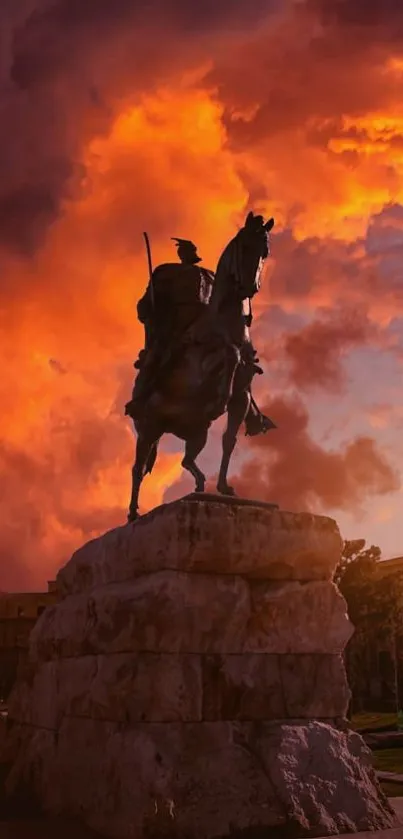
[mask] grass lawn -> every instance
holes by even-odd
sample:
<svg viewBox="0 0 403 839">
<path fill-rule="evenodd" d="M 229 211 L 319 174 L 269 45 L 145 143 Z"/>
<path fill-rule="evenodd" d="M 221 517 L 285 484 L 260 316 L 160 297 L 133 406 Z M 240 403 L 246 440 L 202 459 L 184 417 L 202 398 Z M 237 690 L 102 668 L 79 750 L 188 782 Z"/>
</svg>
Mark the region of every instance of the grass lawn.
<svg viewBox="0 0 403 839">
<path fill-rule="evenodd" d="M 362 712 L 352 716 L 351 722 L 353 727 L 358 731 L 368 728 L 371 728 L 375 730 L 389 725 L 392 727 L 397 725 L 397 714 L 392 712 L 388 713 Z"/>
<path fill-rule="evenodd" d="M 388 749 L 377 750 L 373 752 L 373 763 L 376 770 L 383 771 L 394 772 L 403 775 L 403 748 L 394 748 Z M 403 794 L 403 784 L 402 786 L 402 796 Z"/>
<path fill-rule="evenodd" d="M 380 786 L 388 798 L 399 798 L 403 796 L 403 785 L 386 782 L 380 782 Z"/>
<path fill-rule="evenodd" d="M 381 771 L 395 772 L 403 775 L 403 748 L 379 750 L 373 752 L 373 764 L 376 770 Z M 385 782 L 381 781 L 380 785 L 388 797 L 403 797 L 403 784 L 399 784 L 391 782 Z"/>
</svg>

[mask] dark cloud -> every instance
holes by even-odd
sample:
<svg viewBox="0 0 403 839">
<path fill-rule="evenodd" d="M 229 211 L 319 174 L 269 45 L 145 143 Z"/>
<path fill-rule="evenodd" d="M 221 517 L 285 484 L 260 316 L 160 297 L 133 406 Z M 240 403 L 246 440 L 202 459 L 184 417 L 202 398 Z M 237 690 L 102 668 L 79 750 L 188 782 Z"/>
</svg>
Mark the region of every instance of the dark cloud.
<svg viewBox="0 0 403 839">
<path fill-rule="evenodd" d="M 393 253 L 397 250 L 403 254 L 403 206 L 400 204 L 389 204 L 383 208 L 381 212 L 373 216 L 369 222 L 366 238 L 366 247 L 368 252 L 375 255 L 379 255 L 383 253 Z"/>
<path fill-rule="evenodd" d="M 376 31 L 379 37 L 383 32 L 388 31 L 394 39 L 403 35 L 403 8 L 400 0 L 363 0 L 326 0 L 308 0 L 307 6 L 315 10 L 324 22 L 332 25 L 336 24 L 345 27 L 358 27 Z"/>
<path fill-rule="evenodd" d="M 76 194 L 75 176 L 84 145 L 92 137 L 107 130 L 123 101 L 154 84 L 165 83 L 177 72 L 210 60 L 214 66 L 207 81 L 217 87 L 226 109 L 225 121 L 232 147 L 243 149 L 300 126 L 308 139 L 326 147 L 343 115 L 376 107 L 388 97 L 400 97 L 400 85 L 378 71 L 385 57 L 379 51 L 364 63 L 359 38 L 347 62 L 348 40 L 337 31 L 343 21 L 361 19 L 372 22 L 372 28 L 399 20 L 399 6 L 390 0 L 383 4 L 352 2 L 308 2 L 304 4 L 259 0 L 222 0 L 195 4 L 182 0 L 151 0 L 146 4 L 131 0 L 27 0 L 16 7 L 7 2 L 0 7 L 0 27 L 4 32 L 3 82 L 0 105 L 1 142 L 0 175 L 0 244 L 25 255 L 41 244 L 49 225 L 57 218 L 63 200 Z M 266 191 L 253 173 L 246 181 L 254 199 L 266 197 Z M 329 24 L 319 31 L 315 23 L 327 8 Z M 255 116 L 244 118 L 237 111 L 257 105 Z M 353 151 L 340 156 L 351 166 Z"/>
<path fill-rule="evenodd" d="M 43 83 L 53 84 L 55 73 L 62 71 L 82 60 L 81 52 L 87 47 L 92 51 L 94 39 L 101 39 L 107 48 L 107 35 L 113 39 L 116 29 L 122 26 L 134 26 L 139 14 L 139 5 L 131 0 L 118 0 L 114 3 L 107 0 L 87 0 L 83 3 L 78 0 L 61 0 L 54 2 L 43 0 L 15 31 L 13 37 L 13 55 L 10 70 L 11 78 L 20 89 L 32 89 Z"/>
<path fill-rule="evenodd" d="M 314 320 L 299 331 L 286 335 L 284 342 L 284 351 L 290 367 L 289 374 L 291 382 L 297 387 L 304 390 L 318 388 L 331 392 L 341 392 L 346 383 L 343 359 L 351 349 L 369 343 L 373 346 L 376 335 L 376 330 L 369 320 L 358 311 L 342 311 L 329 312 L 327 318 Z"/>
<path fill-rule="evenodd" d="M 281 508 L 302 511 L 323 512 L 338 509 L 353 513 L 361 510 L 366 499 L 378 495 L 386 495 L 400 489 L 400 480 L 397 472 L 371 437 L 358 437 L 336 451 L 323 448 L 311 438 L 308 428 L 309 418 L 305 407 L 299 399 L 278 398 L 264 404 L 263 411 L 277 423 L 278 428 L 264 437 L 254 438 L 249 444 L 252 456 L 241 469 L 233 483 L 240 495 L 278 503 Z"/>
<path fill-rule="evenodd" d="M 247 439 L 246 444 L 249 456 L 234 477 L 234 466 L 230 467 L 229 479 L 239 496 L 264 501 L 278 503 L 281 508 L 296 511 L 307 511 L 325 514 L 338 509 L 354 514 L 362 512 L 366 501 L 374 496 L 385 495 L 398 491 L 401 485 L 398 472 L 380 449 L 375 440 L 367 436 L 358 436 L 336 450 L 323 447 L 314 440 L 309 431 L 309 417 L 306 407 L 300 398 L 278 396 L 272 399 L 259 400 L 261 409 L 276 422 L 277 428 L 266 435 Z M 184 472 L 181 478 L 165 491 L 164 502 L 171 501 L 194 490 L 194 481 Z M 216 477 L 209 480 L 207 491 L 215 492 Z M 245 441 L 240 437 L 237 445 L 245 447 Z M 217 463 L 222 455 L 218 454 Z"/>
<path fill-rule="evenodd" d="M 42 232 L 58 215 L 58 205 L 56 196 L 50 185 L 26 184 L 16 188 L 11 192 L 0 195 L 0 244 L 7 246 L 26 255 L 34 253 Z"/>
<path fill-rule="evenodd" d="M 181 33 L 190 29 L 195 36 L 204 29 L 209 31 L 224 27 L 229 28 L 254 29 L 259 21 L 283 6 L 283 0 L 253 0 L 251 4 L 241 0 L 223 0 L 218 4 L 213 0 L 206 0 L 201 4 L 190 4 L 185 0 L 149 0 L 145 2 L 138 0 L 88 0 L 84 3 L 79 0 L 39 0 L 24 26 L 24 31 L 28 35 L 33 33 L 48 47 L 48 36 L 55 31 L 63 31 L 65 35 L 80 35 L 87 29 L 96 30 L 100 36 L 106 31 L 110 33 L 112 27 L 130 24 L 134 25 L 153 24 L 155 31 L 162 29 L 162 24 L 168 21 Z"/>
<path fill-rule="evenodd" d="M 397 315 L 403 311 L 402 259 L 403 251 L 403 208 L 398 204 L 386 208 L 368 220 L 368 228 L 365 236 L 349 241 L 334 237 L 308 237 L 298 241 L 290 229 L 273 236 L 273 250 L 274 262 L 269 283 L 263 290 L 267 303 L 291 303 L 296 307 L 307 306 L 313 309 L 319 307 L 333 309 L 332 318 L 338 317 L 338 311 L 345 312 L 342 317 L 349 320 L 351 332 L 353 317 L 352 312 L 358 312 L 361 320 L 369 313 L 371 319 L 376 321 L 376 309 L 389 310 Z"/>
<path fill-rule="evenodd" d="M 30 3 L 26 0 L 17 13 L 9 3 L 0 6 L 0 24 L 5 46 L 1 67 L 3 82 L 0 92 L 0 245 L 26 256 L 40 245 L 49 226 L 58 216 L 62 202 L 77 192 L 72 180 L 82 159 L 82 150 L 92 137 L 106 131 L 125 100 L 155 85 L 166 84 L 178 71 L 189 70 L 212 57 L 218 39 L 229 39 L 234 32 L 243 33 L 255 28 L 282 4 L 276 1 L 254 0 L 252 6 L 242 0 L 193 4 L 183 0 L 152 0 L 148 3 L 126 0 L 45 0 Z"/>
<path fill-rule="evenodd" d="M 76 174 L 84 145 L 93 137 L 107 130 L 123 102 L 154 85 L 166 84 L 176 73 L 210 60 L 214 66 L 206 82 L 215 86 L 226 107 L 225 122 L 232 147 L 253 148 L 259 140 L 302 125 L 308 140 L 316 131 L 316 143 L 328 144 L 329 130 L 322 123 L 360 109 L 372 107 L 389 95 L 391 82 L 378 73 L 380 60 L 372 59 L 369 70 L 355 52 L 352 64 L 343 60 L 347 43 L 335 33 L 315 31 L 315 18 L 321 11 L 318 6 L 259 0 L 251 4 L 243 0 L 194 4 L 181 0 L 152 0 L 147 4 L 126 0 L 43 0 L 22 4 L 17 15 L 10 3 L 0 7 L 0 29 L 4 28 L 8 62 L 3 69 L 4 80 L 0 104 L 1 143 L 0 174 L 0 244 L 25 255 L 41 244 L 49 225 L 57 218 L 63 201 L 77 194 Z M 266 198 L 266 191 L 255 174 L 244 175 L 252 197 Z M 236 116 L 236 109 L 259 103 L 254 117 Z"/>
<path fill-rule="evenodd" d="M 258 150 L 271 167 L 280 153 L 275 141 L 297 148 L 303 137 L 305 147 L 314 142 L 331 156 L 328 142 L 343 133 L 345 119 L 400 105 L 401 75 L 385 71 L 391 60 L 391 41 L 396 38 L 396 54 L 400 55 L 399 36 L 403 14 L 401 4 L 376 2 L 367 4 L 362 0 L 350 4 L 350 0 L 340 3 L 324 0 L 294 4 L 286 20 L 261 26 L 258 32 L 251 34 L 217 57 L 211 72 L 211 79 L 218 87 L 226 107 L 225 122 L 232 147 L 238 150 L 249 148 Z M 340 152 L 340 160 L 349 168 L 354 162 L 351 153 Z M 352 20 L 366 21 L 365 30 L 347 23 L 349 14 Z M 391 142 L 399 144 L 399 132 Z M 365 142 L 365 131 L 361 136 Z"/>
</svg>

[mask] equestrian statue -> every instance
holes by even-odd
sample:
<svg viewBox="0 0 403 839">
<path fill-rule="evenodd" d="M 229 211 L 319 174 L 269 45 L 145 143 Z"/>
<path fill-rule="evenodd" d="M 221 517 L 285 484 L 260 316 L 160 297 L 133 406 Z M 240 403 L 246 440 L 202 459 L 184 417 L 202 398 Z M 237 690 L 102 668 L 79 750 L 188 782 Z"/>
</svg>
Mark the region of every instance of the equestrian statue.
<svg viewBox="0 0 403 839">
<path fill-rule="evenodd" d="M 139 493 L 143 477 L 152 471 L 156 459 L 158 444 L 163 434 L 170 433 L 185 441 L 185 453 L 181 464 L 195 478 L 195 492 L 204 492 L 206 478 L 196 463 L 196 459 L 205 446 L 211 422 L 227 412 L 227 426 L 223 436 L 223 450 L 217 485 L 218 492 L 227 495 L 236 495 L 226 480 L 231 456 L 236 444 L 238 431 L 244 421 L 246 434 L 252 436 L 276 427 L 274 423 L 260 412 L 250 391 L 254 375 L 263 373 L 249 334 L 252 318 L 251 300 L 259 290 L 263 265 L 270 252 L 269 233 L 274 225 L 273 218 L 265 223 L 263 217 L 249 212 L 243 227 L 229 243 L 221 255 L 215 273 L 201 266 L 196 246 L 188 240 L 175 238 L 180 262 L 162 264 L 153 270 L 148 237 L 145 233 L 150 277 L 147 289 L 137 306 L 138 318 L 145 328 L 145 345 L 134 365 L 138 371 L 131 400 L 127 403 L 125 413 L 132 419 L 137 436 L 136 457 L 132 472 L 132 490 L 128 519 L 133 522 L 138 516 Z"/>
</svg>

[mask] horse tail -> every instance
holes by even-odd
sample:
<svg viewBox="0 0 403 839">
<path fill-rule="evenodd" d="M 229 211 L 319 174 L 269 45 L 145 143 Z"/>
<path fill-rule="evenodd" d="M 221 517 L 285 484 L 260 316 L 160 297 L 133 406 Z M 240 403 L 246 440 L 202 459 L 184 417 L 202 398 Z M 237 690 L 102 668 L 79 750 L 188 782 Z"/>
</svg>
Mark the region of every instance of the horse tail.
<svg viewBox="0 0 403 839">
<path fill-rule="evenodd" d="M 147 459 L 145 472 L 144 474 L 146 475 L 151 473 L 156 461 L 157 454 L 158 442 L 154 443 L 151 449 Z"/>
</svg>

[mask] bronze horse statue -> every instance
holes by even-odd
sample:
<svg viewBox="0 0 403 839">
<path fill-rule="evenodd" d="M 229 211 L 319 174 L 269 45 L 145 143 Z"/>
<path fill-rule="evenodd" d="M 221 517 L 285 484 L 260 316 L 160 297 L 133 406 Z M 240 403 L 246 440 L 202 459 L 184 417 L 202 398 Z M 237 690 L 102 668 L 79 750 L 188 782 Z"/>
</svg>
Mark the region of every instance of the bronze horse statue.
<svg viewBox="0 0 403 839">
<path fill-rule="evenodd" d="M 233 488 L 226 482 L 230 460 L 241 424 L 251 414 L 255 433 L 264 433 L 276 424 L 260 413 L 251 395 L 251 383 L 256 372 L 261 373 L 250 338 L 249 328 L 252 318 L 250 301 L 260 289 L 260 275 L 265 260 L 269 254 L 269 232 L 275 223 L 272 218 L 265 224 L 262 217 L 249 213 L 244 226 L 229 243 L 219 259 L 208 303 L 198 310 L 196 319 L 180 338 L 170 355 L 168 363 L 163 363 L 150 391 L 139 407 L 135 400 L 136 384 L 133 393 L 133 400 L 126 405 L 126 413 L 132 418 L 137 436 L 136 457 L 132 472 L 132 490 L 128 518 L 132 522 L 138 517 L 139 492 L 143 478 L 152 471 L 156 459 L 158 444 L 163 434 L 170 433 L 185 441 L 185 453 L 181 464 L 195 478 L 195 492 L 204 492 L 206 478 L 196 463 L 196 459 L 205 446 L 212 421 L 227 412 L 227 425 L 222 442 L 223 450 L 217 485 L 218 492 L 227 495 L 235 495 Z M 245 301 L 249 301 L 249 312 L 245 312 Z"/>
</svg>

